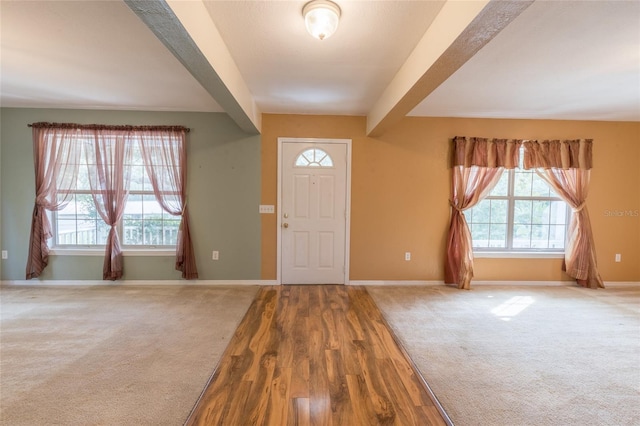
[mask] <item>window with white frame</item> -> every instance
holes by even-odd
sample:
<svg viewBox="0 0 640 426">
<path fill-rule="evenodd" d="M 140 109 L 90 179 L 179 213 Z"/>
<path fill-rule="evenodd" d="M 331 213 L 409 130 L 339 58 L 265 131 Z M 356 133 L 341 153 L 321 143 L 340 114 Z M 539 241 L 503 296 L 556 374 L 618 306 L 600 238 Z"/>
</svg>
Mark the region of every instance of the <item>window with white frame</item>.
<svg viewBox="0 0 640 426">
<path fill-rule="evenodd" d="M 130 164 L 124 164 L 124 168 L 129 168 L 131 175 L 130 191 L 121 221 L 116 227 L 122 247 L 133 249 L 164 248 L 175 247 L 181 217 L 167 214 L 157 201 L 143 162 L 139 147 L 136 143 L 132 148 L 132 158 Z M 87 248 L 104 246 L 110 229 L 98 213 L 91 193 L 86 156 L 81 154 L 76 188 L 73 192 L 71 200 L 64 209 L 52 213 L 52 222 L 54 230 L 53 246 L 57 248 Z"/>
<path fill-rule="evenodd" d="M 504 171 L 499 182 L 487 197 L 475 206 L 464 213 L 471 232 L 474 251 L 507 252 L 564 252 L 569 212 L 568 206 L 534 170 L 523 170 L 521 161 L 520 168 Z"/>
</svg>

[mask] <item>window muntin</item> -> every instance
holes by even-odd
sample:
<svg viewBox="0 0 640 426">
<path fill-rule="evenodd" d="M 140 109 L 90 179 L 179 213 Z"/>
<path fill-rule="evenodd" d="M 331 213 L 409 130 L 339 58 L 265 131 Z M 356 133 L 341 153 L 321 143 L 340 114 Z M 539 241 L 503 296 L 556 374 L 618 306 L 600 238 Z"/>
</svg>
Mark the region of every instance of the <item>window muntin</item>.
<svg viewBox="0 0 640 426">
<path fill-rule="evenodd" d="M 131 173 L 130 191 L 122 218 L 116 227 L 123 248 L 135 249 L 154 248 L 173 248 L 177 243 L 178 228 L 181 220 L 180 216 L 173 216 L 165 212 L 155 198 L 152 186 L 144 165 L 139 145 L 133 141 L 127 143 L 133 143 L 131 160 L 122 166 Z M 89 169 L 86 156 L 83 152 L 80 156 L 76 186 L 70 202 L 64 209 L 52 213 L 52 224 L 54 229 L 53 246 L 58 248 L 91 247 L 104 247 L 110 228 L 102 219 L 98 213 L 92 196 L 89 180 L 89 171 L 96 168 Z M 85 145 L 93 141 L 78 139 L 78 143 Z M 163 178 L 167 179 L 167 173 L 163 173 Z"/>
<path fill-rule="evenodd" d="M 313 148 L 304 151 L 296 158 L 295 165 L 297 167 L 333 167 L 334 165 L 333 161 L 330 155 L 325 151 L 321 149 L 317 148 Z"/>
<path fill-rule="evenodd" d="M 465 213 L 471 232 L 474 250 L 482 251 L 525 252 L 564 252 L 569 210 L 565 202 L 553 191 L 549 185 L 532 170 L 515 169 L 504 171 L 499 182 L 489 195 L 477 205 Z"/>
</svg>

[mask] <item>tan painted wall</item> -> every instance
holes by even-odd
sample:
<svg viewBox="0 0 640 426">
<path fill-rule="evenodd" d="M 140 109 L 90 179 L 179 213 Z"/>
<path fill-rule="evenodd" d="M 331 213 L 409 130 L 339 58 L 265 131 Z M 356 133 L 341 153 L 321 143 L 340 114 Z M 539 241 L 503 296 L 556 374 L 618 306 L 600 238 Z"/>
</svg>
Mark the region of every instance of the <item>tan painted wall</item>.
<svg viewBox="0 0 640 426">
<path fill-rule="evenodd" d="M 352 180 L 350 280 L 444 280 L 443 261 L 449 214 L 448 198 L 449 194 L 448 148 L 450 139 L 456 135 L 529 139 L 553 139 L 594 138 L 594 166 L 588 203 L 596 241 L 600 271 L 605 281 L 640 281 L 640 216 L 613 216 L 611 212 L 639 211 L 640 205 L 640 123 L 436 118 L 407 118 L 379 138 L 368 138 L 365 133 L 366 121 L 364 117 L 286 115 L 270 115 L 264 114 L 262 131 L 262 204 L 277 204 L 277 137 L 349 138 L 353 140 L 352 165 Z M 560 271 L 561 259 L 475 259 L 475 280 L 515 280 L 554 281 L 569 279 Z M 262 279 L 276 279 L 276 215 L 262 215 Z M 622 263 L 614 263 L 614 253 L 622 253 Z M 404 261 L 405 251 L 412 252 L 412 261 Z"/>
</svg>

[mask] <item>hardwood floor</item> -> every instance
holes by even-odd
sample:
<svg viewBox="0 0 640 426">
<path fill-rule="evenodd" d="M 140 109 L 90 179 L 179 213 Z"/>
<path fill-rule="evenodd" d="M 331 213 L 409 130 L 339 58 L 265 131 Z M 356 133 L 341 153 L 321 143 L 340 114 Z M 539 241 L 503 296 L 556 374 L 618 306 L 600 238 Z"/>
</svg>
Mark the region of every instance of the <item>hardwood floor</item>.
<svg viewBox="0 0 640 426">
<path fill-rule="evenodd" d="M 388 327 L 378 308 L 363 287 L 333 285 L 263 286 L 229 344 L 217 368 L 186 423 L 190 425 L 345 425 L 445 425 L 451 422 L 442 416 L 430 396 L 430 392 Z"/>
</svg>

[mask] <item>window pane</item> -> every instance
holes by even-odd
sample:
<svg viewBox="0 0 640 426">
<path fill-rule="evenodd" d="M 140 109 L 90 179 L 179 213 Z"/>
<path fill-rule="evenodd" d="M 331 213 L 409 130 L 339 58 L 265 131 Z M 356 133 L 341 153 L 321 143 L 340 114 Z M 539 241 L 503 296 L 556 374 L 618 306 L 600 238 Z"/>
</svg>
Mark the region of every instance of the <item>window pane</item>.
<svg viewBox="0 0 640 426">
<path fill-rule="evenodd" d="M 508 200 L 500 200 L 492 199 L 490 202 L 491 223 L 496 224 L 507 224 L 508 220 L 507 221 L 508 211 Z"/>
<path fill-rule="evenodd" d="M 549 247 L 547 248 L 554 249 L 562 249 L 565 247 L 565 243 L 566 227 L 563 225 L 551 225 L 549 228 Z"/>
<path fill-rule="evenodd" d="M 549 222 L 550 208 L 550 201 L 542 200 L 536 200 L 532 202 L 532 224 L 546 224 Z"/>
<path fill-rule="evenodd" d="M 97 221 L 94 219 L 85 219 L 84 217 L 78 216 L 77 225 L 77 245 L 92 245 L 96 244 L 96 229 Z"/>
<path fill-rule="evenodd" d="M 59 220 L 62 219 L 71 219 L 75 220 L 76 208 L 75 195 L 74 195 L 65 207 L 57 212 L 57 216 Z M 59 196 L 59 200 L 60 200 L 64 197 Z"/>
<path fill-rule="evenodd" d="M 56 243 L 60 245 L 72 245 L 76 244 L 76 205 L 75 196 L 73 196 L 64 209 L 62 209 L 56 212 Z M 63 200 L 63 197 L 59 195 L 59 200 Z"/>
<path fill-rule="evenodd" d="M 491 201 L 486 199 L 476 205 L 473 209 L 473 223 L 482 223 L 486 224 L 490 223 Z"/>
<path fill-rule="evenodd" d="M 163 245 L 163 211 L 156 199 L 154 195 L 143 195 L 143 208 L 144 214 L 143 216 L 144 222 L 143 226 L 144 236 L 143 240 L 145 245 Z"/>
<path fill-rule="evenodd" d="M 75 245 L 77 240 L 76 237 L 76 223 L 75 218 L 71 220 L 61 219 L 59 215 L 57 222 L 57 243 L 61 245 Z"/>
<path fill-rule="evenodd" d="M 330 157 L 327 155 L 321 160 L 320 161 L 320 165 L 323 167 L 332 167 L 333 165 L 333 163 Z"/>
<path fill-rule="evenodd" d="M 474 224 L 471 226 L 472 244 L 473 247 L 489 247 L 489 225 L 485 224 Z"/>
<path fill-rule="evenodd" d="M 175 220 L 166 220 L 164 223 L 163 236 L 164 234 L 164 245 L 173 245 L 177 244 L 177 240 L 178 232 L 180 221 L 179 219 Z"/>
<path fill-rule="evenodd" d="M 532 225 L 532 236 L 531 247 L 534 248 L 540 248 L 538 249 L 548 248 L 549 225 Z"/>
<path fill-rule="evenodd" d="M 514 196 L 531 196 L 532 180 L 532 172 L 515 172 L 514 185 Z"/>
<path fill-rule="evenodd" d="M 97 218 L 97 234 L 96 243 L 94 244 L 102 245 L 106 245 L 107 240 L 109 231 L 110 231 L 110 226 L 105 223 L 101 218 Z"/>
<path fill-rule="evenodd" d="M 532 201 L 522 200 L 514 200 L 514 224 L 531 224 L 531 219 Z"/>
<path fill-rule="evenodd" d="M 143 242 L 143 212 L 142 195 L 136 194 L 130 194 L 127 201 L 123 214 L 123 244 L 128 245 L 141 245 Z"/>
<path fill-rule="evenodd" d="M 513 248 L 530 248 L 531 246 L 530 238 L 531 238 L 531 225 L 514 225 L 513 242 Z"/>
<path fill-rule="evenodd" d="M 506 248 L 507 232 L 507 224 L 506 223 L 502 224 L 490 224 L 490 234 L 489 247 L 500 248 Z"/>
<path fill-rule="evenodd" d="M 173 174 L 170 168 L 166 167 L 156 168 L 156 170 L 161 169 L 162 171 L 161 177 L 157 180 L 160 184 L 160 189 L 165 191 L 170 190 L 173 188 L 172 180 Z M 151 184 L 148 189 L 149 191 L 153 191 Z M 177 173 L 180 173 L 178 168 Z"/>
<path fill-rule="evenodd" d="M 136 166 L 141 166 L 145 163 L 143 161 L 139 143 L 134 143 L 131 149 L 132 154 L 131 157 L 130 164 Z"/>
<path fill-rule="evenodd" d="M 93 198 L 90 194 L 76 194 L 77 209 L 77 213 L 79 218 L 88 219 L 94 219 L 98 217 L 97 210 Z"/>
<path fill-rule="evenodd" d="M 504 171 L 499 181 L 492 191 L 490 196 L 508 196 L 509 171 Z"/>
<path fill-rule="evenodd" d="M 532 196 L 546 197 L 550 196 L 550 188 L 548 184 L 541 178 L 535 173 L 532 173 Z"/>
<path fill-rule="evenodd" d="M 79 190 L 90 190 L 90 185 L 87 165 L 85 164 L 79 166 L 78 172 L 78 176 L 76 185 L 76 189 Z"/>
<path fill-rule="evenodd" d="M 565 226 L 567 218 L 567 204 L 563 201 L 552 201 L 550 207 L 550 224 L 561 224 Z"/>
<path fill-rule="evenodd" d="M 131 182 L 130 191 L 140 191 L 143 189 L 145 177 L 145 168 L 142 166 L 133 166 L 131 169 Z"/>
</svg>

